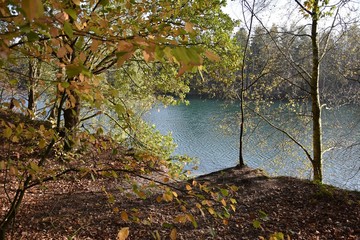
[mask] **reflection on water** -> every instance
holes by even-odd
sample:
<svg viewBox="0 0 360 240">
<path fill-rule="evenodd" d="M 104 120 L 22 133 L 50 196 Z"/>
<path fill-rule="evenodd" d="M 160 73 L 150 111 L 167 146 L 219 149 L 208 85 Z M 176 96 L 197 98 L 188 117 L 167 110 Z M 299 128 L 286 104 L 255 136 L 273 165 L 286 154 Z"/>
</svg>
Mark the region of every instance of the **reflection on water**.
<svg viewBox="0 0 360 240">
<path fill-rule="evenodd" d="M 186 154 L 199 160 L 198 168 L 193 174 L 202 174 L 207 173 L 236 165 L 238 160 L 238 129 L 236 119 L 237 105 L 233 104 L 224 109 L 224 102 L 217 100 L 210 100 L 190 99 L 190 105 L 170 106 L 165 108 L 161 106 L 153 109 L 145 116 L 146 120 L 154 124 L 163 134 L 171 132 L 178 147 L 174 154 Z M 332 149 L 324 153 L 324 182 L 337 186 L 345 188 L 360 190 L 360 110 L 356 107 L 347 106 L 333 111 L 325 111 L 323 115 L 324 135 L 324 145 Z M 311 179 L 311 168 L 305 154 L 285 136 L 259 119 L 249 117 L 248 131 L 245 137 L 245 158 L 246 164 L 252 167 L 265 169 L 269 174 L 293 176 Z M 296 122 L 292 114 L 282 114 L 277 120 L 281 127 L 286 129 L 296 136 L 300 143 L 306 146 L 311 146 L 311 140 L 309 132 L 312 123 L 308 121 Z M 225 131 L 221 126 L 225 121 L 229 131 Z"/>
</svg>

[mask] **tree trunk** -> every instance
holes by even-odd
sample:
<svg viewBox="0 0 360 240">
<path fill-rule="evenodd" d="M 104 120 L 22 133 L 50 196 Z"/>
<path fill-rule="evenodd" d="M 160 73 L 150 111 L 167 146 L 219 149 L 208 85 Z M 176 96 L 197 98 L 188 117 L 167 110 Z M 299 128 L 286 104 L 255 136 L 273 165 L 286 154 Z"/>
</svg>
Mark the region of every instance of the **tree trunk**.
<svg viewBox="0 0 360 240">
<path fill-rule="evenodd" d="M 75 92 L 74 91 L 70 91 L 72 97 L 68 96 L 67 105 L 65 110 L 64 111 L 64 117 L 65 137 L 64 150 L 67 151 L 71 150 L 74 147 L 75 143 L 75 129 L 79 122 L 80 108 L 80 99 L 79 95 Z"/>
<path fill-rule="evenodd" d="M 317 27 L 319 18 L 319 0 L 316 0 L 314 3 L 312 15 L 312 27 L 311 31 L 312 51 L 312 72 L 310 84 L 311 86 L 312 115 L 313 129 L 313 138 L 312 136 L 313 144 L 313 158 L 312 162 L 313 168 L 313 180 L 317 182 L 322 182 L 322 137 L 321 114 L 321 108 L 319 90 L 319 69 L 320 65 L 319 58 L 319 52 L 318 39 L 317 37 L 318 31 Z"/>
<path fill-rule="evenodd" d="M 23 186 L 18 188 L 13 199 L 11 203 L 10 209 L 7 211 L 2 220 L 0 223 L 0 240 L 5 240 L 6 238 L 7 229 L 11 222 L 14 221 L 16 214 L 25 194 L 26 188 L 31 180 L 31 177 L 27 177 L 25 181 L 24 182 Z"/>
<path fill-rule="evenodd" d="M 244 112 L 244 79 L 242 79 L 242 86 L 240 96 L 240 111 L 241 117 L 240 115 L 241 120 L 240 125 L 239 144 L 239 162 L 238 166 L 240 167 L 244 167 L 245 165 L 243 155 L 243 144 L 244 126 L 245 119 Z"/>
<path fill-rule="evenodd" d="M 33 118 L 36 110 L 35 90 L 35 85 L 37 81 L 37 80 L 40 76 L 40 72 L 41 70 L 40 65 L 40 61 L 38 60 L 33 60 L 29 59 L 29 63 L 28 82 L 28 104 L 27 109 L 28 107 L 30 117 Z"/>
</svg>

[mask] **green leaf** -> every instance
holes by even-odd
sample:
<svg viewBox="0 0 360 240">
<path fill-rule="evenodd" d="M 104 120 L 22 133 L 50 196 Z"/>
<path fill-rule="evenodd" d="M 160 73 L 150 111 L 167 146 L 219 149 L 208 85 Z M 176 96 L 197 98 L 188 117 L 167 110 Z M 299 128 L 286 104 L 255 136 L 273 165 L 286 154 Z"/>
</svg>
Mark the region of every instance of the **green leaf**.
<svg viewBox="0 0 360 240">
<path fill-rule="evenodd" d="M 162 227 L 165 228 L 169 228 L 170 229 L 174 227 L 174 225 L 170 223 L 166 223 L 166 222 L 162 224 Z"/>
<path fill-rule="evenodd" d="M 46 146 L 46 141 L 43 139 L 41 139 L 38 144 L 39 148 L 42 149 Z"/>
<path fill-rule="evenodd" d="M 61 82 L 61 86 L 64 88 L 68 88 L 70 85 L 70 83 L 68 82 Z"/>
<path fill-rule="evenodd" d="M 274 239 L 279 240 L 284 240 L 285 238 L 284 234 L 281 232 L 277 232 L 273 234 L 272 233 L 270 237 L 272 237 L 269 239 L 273 239 L 276 240 Z"/>
<path fill-rule="evenodd" d="M 115 106 L 115 110 L 118 115 L 121 115 L 125 113 L 126 111 L 126 110 L 122 104 L 118 104 L 116 105 Z"/>
<path fill-rule="evenodd" d="M 67 20 L 64 24 L 64 31 L 67 36 L 71 38 L 73 38 L 73 31 L 72 26 Z"/>
<path fill-rule="evenodd" d="M 254 220 L 253 223 L 254 228 L 258 228 L 257 229 L 261 227 L 261 222 L 257 220 Z"/>
<path fill-rule="evenodd" d="M 6 138 L 10 138 L 10 137 L 12 134 L 12 129 L 10 128 L 6 128 L 3 132 L 3 136 Z"/>
<path fill-rule="evenodd" d="M 261 210 L 259 210 L 260 218 L 264 220 L 268 220 L 268 214 Z"/>
<path fill-rule="evenodd" d="M 73 20 L 77 20 L 77 14 L 75 10 L 73 9 L 65 9 L 65 11 Z"/>
<path fill-rule="evenodd" d="M 75 76 L 79 75 L 82 71 L 83 70 L 81 66 L 73 64 L 71 64 L 66 66 L 66 73 L 69 78 L 75 77 Z"/>
<path fill-rule="evenodd" d="M 109 4 L 109 0 L 101 0 L 100 3 L 101 5 L 105 6 Z"/>
<path fill-rule="evenodd" d="M 226 189 L 220 189 L 221 194 L 225 197 L 227 197 L 229 195 L 229 191 Z"/>
<path fill-rule="evenodd" d="M 39 38 L 38 34 L 32 31 L 28 33 L 27 36 L 29 42 L 33 42 L 39 40 Z"/>
<path fill-rule="evenodd" d="M 32 162 L 30 164 L 30 168 L 36 172 L 40 171 L 39 170 L 39 167 L 36 163 Z"/>
</svg>

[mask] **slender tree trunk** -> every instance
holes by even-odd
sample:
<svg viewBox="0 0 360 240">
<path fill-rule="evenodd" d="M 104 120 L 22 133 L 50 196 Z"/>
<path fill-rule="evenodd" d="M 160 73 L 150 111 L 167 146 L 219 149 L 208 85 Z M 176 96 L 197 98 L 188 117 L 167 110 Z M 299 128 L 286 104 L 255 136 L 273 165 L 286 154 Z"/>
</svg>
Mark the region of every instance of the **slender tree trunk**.
<svg viewBox="0 0 360 240">
<path fill-rule="evenodd" d="M 252 30 L 253 22 L 254 15 L 253 10 L 255 6 L 255 1 L 253 1 L 253 5 L 251 7 L 247 1 L 243 1 L 243 9 L 244 7 L 250 10 L 251 14 L 248 32 L 243 52 L 243 57 L 241 69 L 241 81 L 240 96 L 238 96 L 240 101 L 240 124 L 239 145 L 239 162 L 238 167 L 243 167 L 245 166 L 243 148 L 244 137 L 245 125 L 245 100 L 244 95 L 246 90 L 245 85 L 245 75 L 246 63 L 250 41 L 251 34 Z"/>
<path fill-rule="evenodd" d="M 243 145 L 244 127 L 245 118 L 244 109 L 244 80 L 242 77 L 242 86 L 240 94 L 240 115 L 241 113 L 240 119 L 241 117 L 240 125 L 239 144 L 239 162 L 238 166 L 240 167 L 244 167 L 245 165 L 244 159 L 243 156 Z"/>
<path fill-rule="evenodd" d="M 30 112 L 30 114 L 34 113 L 35 104 L 34 87 L 34 66 L 30 59 L 29 58 L 29 62 L 28 85 L 28 107 L 27 107 Z"/>
<path fill-rule="evenodd" d="M 41 65 L 40 61 L 36 59 L 34 60 L 29 59 L 29 63 L 28 82 L 28 105 L 27 107 L 29 111 L 30 117 L 34 117 L 34 116 L 36 109 L 35 89 L 35 87 L 37 80 L 40 76 L 41 72 Z"/>
<path fill-rule="evenodd" d="M 317 34 L 318 34 L 319 7 L 319 0 L 316 0 L 313 7 L 311 36 L 312 46 L 312 63 L 311 88 L 312 111 L 313 131 L 313 158 L 312 162 L 313 168 L 313 180 L 318 182 L 322 182 L 322 137 L 321 114 L 321 108 L 319 90 L 319 70 L 320 66 L 319 57 L 319 50 Z"/>
</svg>

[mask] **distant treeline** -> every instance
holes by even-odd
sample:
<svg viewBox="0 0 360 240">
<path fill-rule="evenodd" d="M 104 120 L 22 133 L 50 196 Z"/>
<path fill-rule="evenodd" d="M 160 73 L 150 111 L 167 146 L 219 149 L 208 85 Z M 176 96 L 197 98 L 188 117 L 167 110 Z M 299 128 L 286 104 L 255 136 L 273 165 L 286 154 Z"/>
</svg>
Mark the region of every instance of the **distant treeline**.
<svg viewBox="0 0 360 240">
<path fill-rule="evenodd" d="M 308 97 L 310 86 L 306 80 L 311 69 L 311 40 L 308 36 L 305 28 L 289 27 L 289 28 L 273 26 L 269 31 L 261 27 L 256 27 L 251 35 L 245 62 L 244 83 L 246 91 L 245 97 L 249 99 L 303 99 Z M 327 104 L 360 103 L 360 27 L 354 24 L 340 31 L 324 32 L 319 37 L 321 54 L 320 79 L 320 92 L 322 102 Z M 197 78 L 192 81 L 190 95 L 196 95 L 205 97 L 228 98 L 235 98 L 241 82 L 240 65 L 238 70 L 235 74 L 234 80 L 230 84 L 216 79 L 204 73 L 201 79 Z M 241 49 L 245 48 L 247 32 L 243 27 L 234 36 Z"/>
</svg>

